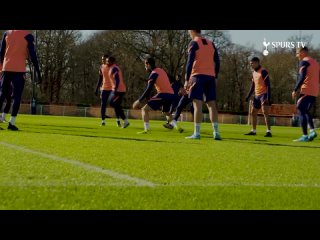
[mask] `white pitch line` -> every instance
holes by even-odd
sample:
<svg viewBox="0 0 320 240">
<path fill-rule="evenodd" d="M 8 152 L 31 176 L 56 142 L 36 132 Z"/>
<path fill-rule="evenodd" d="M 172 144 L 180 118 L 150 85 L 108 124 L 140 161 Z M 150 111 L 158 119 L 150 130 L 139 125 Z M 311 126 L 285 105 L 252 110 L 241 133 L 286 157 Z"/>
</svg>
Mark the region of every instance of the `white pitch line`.
<svg viewBox="0 0 320 240">
<path fill-rule="evenodd" d="M 136 185 L 125 184 L 119 183 L 113 183 L 101 184 L 97 183 L 81 184 L 70 184 L 70 186 L 103 186 L 126 187 L 136 186 L 161 187 L 281 187 L 296 188 L 294 187 L 303 188 L 320 188 L 320 183 L 311 184 L 297 183 L 248 183 L 234 182 L 229 183 L 225 182 L 213 182 L 209 183 L 199 182 L 192 182 L 178 183 L 180 182 L 172 183 L 154 183 L 146 180 L 115 172 L 111 170 L 105 169 L 78 161 L 60 157 L 53 155 L 40 152 L 4 142 L 0 142 L 0 144 L 4 146 L 13 148 L 25 152 L 30 153 L 54 160 L 71 164 L 82 168 L 88 170 L 97 172 L 113 177 L 113 178 L 135 182 Z M 39 184 L 33 183 L 23 183 L 25 184 L 15 185 L 16 186 L 26 186 L 24 187 L 33 186 L 69 186 L 69 184 L 59 183 L 43 183 Z M 10 184 L 0 184 L 1 187 L 8 186 L 15 186 Z"/>
<path fill-rule="evenodd" d="M 92 171 L 104 174 L 114 178 L 128 181 L 135 182 L 137 186 L 142 186 L 155 187 L 156 185 L 155 183 L 138 178 L 116 172 L 111 170 L 105 169 L 102 168 L 97 166 L 85 163 L 75 160 L 65 158 L 49 154 L 48 154 L 33 150 L 27 148 L 4 142 L 1 141 L 0 144 L 7 147 L 13 148 L 20 151 L 29 153 L 33 154 L 50 159 L 74 165 L 90 171 Z"/>
</svg>

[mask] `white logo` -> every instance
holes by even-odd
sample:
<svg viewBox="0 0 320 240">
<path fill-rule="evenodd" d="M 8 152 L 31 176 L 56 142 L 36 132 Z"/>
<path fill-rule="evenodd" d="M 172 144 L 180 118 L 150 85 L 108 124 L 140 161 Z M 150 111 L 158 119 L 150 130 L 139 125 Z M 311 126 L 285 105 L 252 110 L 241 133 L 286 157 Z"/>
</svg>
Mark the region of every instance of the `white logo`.
<svg viewBox="0 0 320 240">
<path fill-rule="evenodd" d="M 266 41 L 266 38 L 264 38 L 263 45 L 265 46 L 265 50 L 263 50 L 263 55 L 266 56 L 269 54 L 268 47 L 271 43 L 271 47 L 274 49 L 277 48 L 287 48 L 292 49 L 294 48 L 305 47 L 306 43 L 307 42 L 286 42 L 288 41 L 281 42 L 275 41 L 270 43 Z"/>
<path fill-rule="evenodd" d="M 267 56 L 269 53 L 269 51 L 267 49 L 268 46 L 270 45 L 270 42 L 266 42 L 266 38 L 264 38 L 263 44 L 266 48 L 263 52 L 263 55 Z"/>
</svg>

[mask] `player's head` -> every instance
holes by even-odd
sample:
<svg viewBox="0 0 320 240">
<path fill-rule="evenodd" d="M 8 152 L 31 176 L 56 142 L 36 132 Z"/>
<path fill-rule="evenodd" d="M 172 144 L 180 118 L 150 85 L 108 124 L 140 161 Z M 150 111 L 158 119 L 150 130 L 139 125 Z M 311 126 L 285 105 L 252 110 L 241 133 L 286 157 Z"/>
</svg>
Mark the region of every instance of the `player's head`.
<svg viewBox="0 0 320 240">
<path fill-rule="evenodd" d="M 102 64 L 106 64 L 106 61 L 109 56 L 107 55 L 109 54 L 104 54 L 101 59 L 102 63 Z"/>
<path fill-rule="evenodd" d="M 112 66 L 116 61 L 116 59 L 112 56 L 111 56 L 107 58 L 107 64 L 108 66 Z"/>
<path fill-rule="evenodd" d="M 201 34 L 201 30 L 188 30 L 189 36 L 190 34 L 191 39 L 193 39 L 197 36 Z"/>
<path fill-rule="evenodd" d="M 254 57 L 250 60 L 250 64 L 251 68 L 256 69 L 260 66 L 260 59 L 258 57 Z"/>
<path fill-rule="evenodd" d="M 301 60 L 305 57 L 308 56 L 308 51 L 309 51 L 307 47 L 306 46 L 304 47 L 300 47 L 296 49 L 296 57 L 300 60 Z"/>
<path fill-rule="evenodd" d="M 155 67 L 156 69 L 155 61 L 154 59 L 150 57 L 151 58 L 147 58 L 144 63 L 145 63 L 145 67 L 146 71 L 151 72 Z"/>
</svg>

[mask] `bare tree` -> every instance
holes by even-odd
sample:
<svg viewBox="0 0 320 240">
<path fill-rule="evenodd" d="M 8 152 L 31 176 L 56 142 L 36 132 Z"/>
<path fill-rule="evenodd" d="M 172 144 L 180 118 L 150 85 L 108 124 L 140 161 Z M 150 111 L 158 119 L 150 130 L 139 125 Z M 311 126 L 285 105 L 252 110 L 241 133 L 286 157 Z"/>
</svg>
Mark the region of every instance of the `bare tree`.
<svg viewBox="0 0 320 240">
<path fill-rule="evenodd" d="M 245 111 L 245 98 L 246 94 L 249 89 L 251 77 L 251 72 L 249 64 L 249 58 L 252 54 L 252 50 L 238 45 L 231 44 L 225 50 L 226 56 L 221 59 L 221 71 L 220 71 L 217 89 L 218 97 L 218 105 L 220 110 L 239 111 Z"/>
<path fill-rule="evenodd" d="M 70 79 L 70 75 L 72 72 L 71 68 L 70 61 L 72 57 L 73 51 L 80 36 L 79 32 L 74 30 L 43 30 L 38 32 L 38 47 L 37 51 L 38 53 L 40 64 L 43 74 L 42 95 L 46 102 L 53 103 L 60 103 L 61 93 L 62 89 L 66 87 Z"/>
<path fill-rule="evenodd" d="M 278 50 L 270 52 L 268 56 L 264 57 L 262 60 L 262 64 L 267 70 L 269 74 L 271 87 L 271 99 L 273 103 L 293 103 L 291 97 L 291 93 L 297 79 L 297 60 L 295 57 L 295 53 L 289 50 L 283 49 L 278 49 Z"/>
</svg>

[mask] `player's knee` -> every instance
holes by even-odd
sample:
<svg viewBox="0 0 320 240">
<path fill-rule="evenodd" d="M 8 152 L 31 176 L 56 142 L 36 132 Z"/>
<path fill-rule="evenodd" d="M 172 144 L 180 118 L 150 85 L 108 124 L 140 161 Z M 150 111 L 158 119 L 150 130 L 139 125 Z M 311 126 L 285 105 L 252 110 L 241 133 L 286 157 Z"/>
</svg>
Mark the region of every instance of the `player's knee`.
<svg viewBox="0 0 320 240">
<path fill-rule="evenodd" d="M 142 112 L 146 112 L 150 110 L 150 107 L 147 105 L 145 105 L 145 106 L 141 108 Z"/>
<path fill-rule="evenodd" d="M 171 113 L 169 112 L 162 112 L 163 115 L 167 117 L 170 117 L 171 115 Z"/>
</svg>

